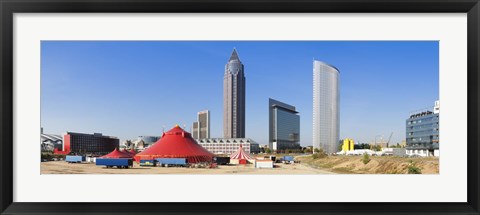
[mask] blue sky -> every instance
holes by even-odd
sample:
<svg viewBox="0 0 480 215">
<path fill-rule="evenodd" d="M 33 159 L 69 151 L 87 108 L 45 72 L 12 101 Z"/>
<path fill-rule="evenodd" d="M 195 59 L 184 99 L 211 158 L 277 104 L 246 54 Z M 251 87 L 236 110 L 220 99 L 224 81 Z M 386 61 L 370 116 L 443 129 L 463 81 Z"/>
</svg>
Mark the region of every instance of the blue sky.
<svg viewBox="0 0 480 215">
<path fill-rule="evenodd" d="M 135 138 L 140 135 L 161 135 L 164 126 L 167 131 L 176 124 L 185 125 L 189 131 L 198 111 L 208 109 L 211 113 L 211 137 L 222 137 L 222 103 L 224 67 L 235 47 L 245 68 L 246 86 L 246 135 L 261 144 L 268 144 L 268 97 L 296 106 L 300 113 L 301 123 L 301 146 L 312 145 L 312 99 L 313 83 L 312 62 L 314 58 L 336 66 L 340 71 L 340 139 L 350 137 L 356 141 L 369 142 L 383 135 L 386 140 L 393 131 L 392 144 L 405 140 L 405 120 L 412 111 L 433 106 L 435 100 L 439 99 L 439 75 L 438 42 L 434 41 L 283 41 L 86 41 L 41 41 L 41 124 L 47 134 L 61 134 L 67 131 L 90 133 L 97 132 L 118 137 L 122 140 Z"/>
</svg>

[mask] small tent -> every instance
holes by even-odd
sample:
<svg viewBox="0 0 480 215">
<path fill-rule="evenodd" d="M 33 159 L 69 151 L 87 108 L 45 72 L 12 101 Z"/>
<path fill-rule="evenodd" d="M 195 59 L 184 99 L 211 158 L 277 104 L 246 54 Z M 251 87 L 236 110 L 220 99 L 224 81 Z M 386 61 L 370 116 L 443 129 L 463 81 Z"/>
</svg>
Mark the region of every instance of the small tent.
<svg viewBox="0 0 480 215">
<path fill-rule="evenodd" d="M 240 143 L 240 146 L 238 150 L 230 155 L 230 159 L 232 164 L 247 164 L 248 162 L 253 163 L 253 161 L 256 159 L 248 153 L 244 151 L 242 146 Z"/>
<path fill-rule="evenodd" d="M 133 157 L 129 154 L 127 154 L 118 150 L 118 148 L 115 148 L 114 151 L 113 151 L 110 153 L 101 157 L 102 158 L 131 158 Z"/>
</svg>

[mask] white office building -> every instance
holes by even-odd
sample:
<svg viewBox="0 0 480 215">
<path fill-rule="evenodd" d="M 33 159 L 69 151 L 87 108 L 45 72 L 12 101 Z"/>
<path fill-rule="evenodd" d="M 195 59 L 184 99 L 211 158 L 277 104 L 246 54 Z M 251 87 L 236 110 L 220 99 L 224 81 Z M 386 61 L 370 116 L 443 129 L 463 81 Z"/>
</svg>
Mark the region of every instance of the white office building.
<svg viewBox="0 0 480 215">
<path fill-rule="evenodd" d="M 337 152 L 337 147 L 339 143 L 339 116 L 339 70 L 333 66 L 320 61 L 314 60 L 313 63 L 313 147 L 322 149 L 329 154 Z"/>
</svg>

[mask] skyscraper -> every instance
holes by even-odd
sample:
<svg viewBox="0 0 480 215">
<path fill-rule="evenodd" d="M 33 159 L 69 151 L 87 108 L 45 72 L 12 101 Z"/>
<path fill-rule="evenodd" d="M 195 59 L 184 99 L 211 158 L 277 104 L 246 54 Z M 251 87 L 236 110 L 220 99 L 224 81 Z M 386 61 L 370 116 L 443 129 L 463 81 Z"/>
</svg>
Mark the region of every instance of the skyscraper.
<svg viewBox="0 0 480 215">
<path fill-rule="evenodd" d="M 294 106 L 290 105 L 277 101 L 273 99 L 269 99 L 269 148 L 273 150 L 300 149 L 299 143 L 300 137 L 300 117 Z"/>
<path fill-rule="evenodd" d="M 209 110 L 205 110 L 203 111 L 198 112 L 197 120 L 198 121 L 193 123 L 192 135 L 194 139 L 206 139 L 210 138 L 210 117 Z"/>
<path fill-rule="evenodd" d="M 320 61 L 314 60 L 313 63 L 313 147 L 323 149 L 327 153 L 335 153 L 337 150 L 337 146 L 339 142 L 339 70 L 333 66 Z"/>
<path fill-rule="evenodd" d="M 234 49 L 228 62 L 225 66 L 224 80 L 223 99 L 223 128 L 224 138 L 245 138 L 245 85 L 244 66 L 241 62 L 238 56 L 236 49 Z"/>
</svg>

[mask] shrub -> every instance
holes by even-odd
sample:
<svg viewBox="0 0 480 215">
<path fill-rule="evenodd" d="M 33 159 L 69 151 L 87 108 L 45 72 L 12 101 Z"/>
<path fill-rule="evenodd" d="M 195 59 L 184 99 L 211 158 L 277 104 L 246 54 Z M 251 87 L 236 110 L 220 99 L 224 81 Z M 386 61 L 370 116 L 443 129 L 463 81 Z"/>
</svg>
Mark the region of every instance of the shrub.
<svg viewBox="0 0 480 215">
<path fill-rule="evenodd" d="M 417 167 L 415 162 L 411 161 L 410 160 L 408 167 L 407 166 L 408 174 L 421 174 L 421 168 Z"/>
<path fill-rule="evenodd" d="M 323 150 L 324 149 L 318 149 L 318 151 L 313 154 L 312 157 L 313 159 L 317 159 L 324 158 L 328 156 Z"/>
<path fill-rule="evenodd" d="M 371 160 L 369 155 L 366 153 L 363 155 L 362 161 L 364 164 L 368 164 L 370 161 Z"/>
</svg>

